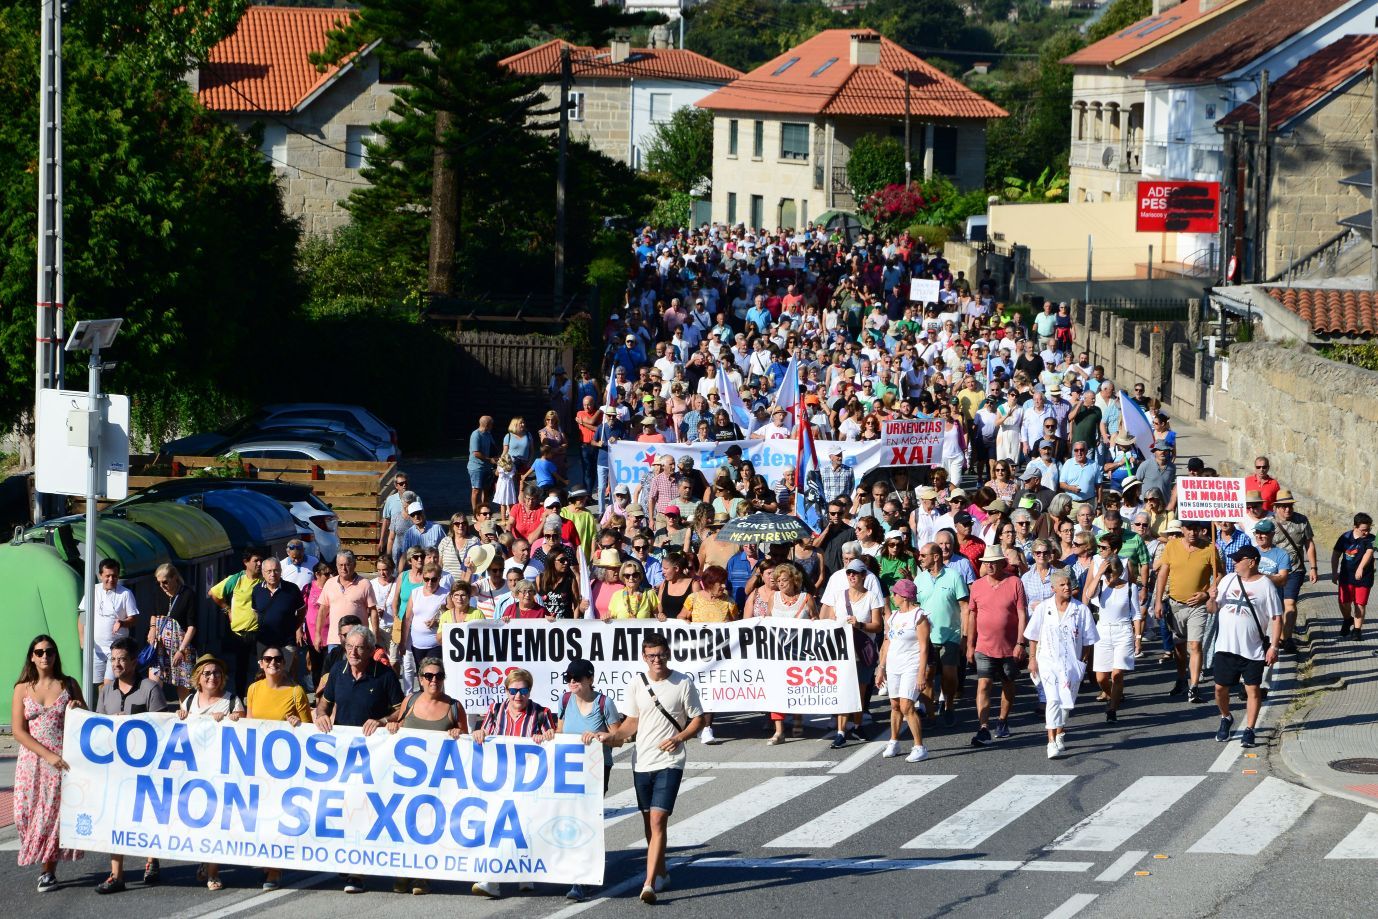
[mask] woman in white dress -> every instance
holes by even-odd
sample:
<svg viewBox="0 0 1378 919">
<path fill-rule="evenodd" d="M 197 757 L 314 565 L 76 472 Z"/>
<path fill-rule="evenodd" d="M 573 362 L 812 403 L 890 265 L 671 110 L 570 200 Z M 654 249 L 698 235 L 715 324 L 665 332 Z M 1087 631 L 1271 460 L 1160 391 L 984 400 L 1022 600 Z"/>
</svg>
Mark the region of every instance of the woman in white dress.
<svg viewBox="0 0 1378 919">
<path fill-rule="evenodd" d="M 1068 568 L 1059 568 L 1051 574 L 1052 596 L 1038 604 L 1030 613 L 1024 636 L 1029 642 L 1030 675 L 1045 703 L 1045 726 L 1047 730 L 1047 758 L 1056 759 L 1065 753 L 1065 728 L 1067 712 L 1075 707 L 1077 694 L 1086 669 L 1082 659 L 1083 648 L 1095 644 L 1099 637 L 1095 622 L 1089 609 L 1073 597 L 1076 575 Z"/>
<path fill-rule="evenodd" d="M 1088 570 L 1082 599 L 1088 606 L 1094 604 L 1099 610 L 1097 625 L 1099 637 L 1094 646 L 1093 669 L 1102 692 L 1107 696 L 1106 722 L 1116 722 L 1118 710 L 1122 702 L 1125 672 L 1134 671 L 1135 657 L 1140 651 L 1144 616 L 1134 564 L 1111 555 L 1107 557 L 1102 552 L 1102 558 Z M 1101 546 L 1113 549 L 1113 545 L 1102 536 Z"/>
<path fill-rule="evenodd" d="M 1014 464 L 1019 461 L 1020 441 L 1020 433 L 1023 420 L 1023 415 L 1017 392 L 1011 389 L 1006 395 L 1005 401 L 997 410 L 1000 419 L 996 439 L 996 459 Z"/>
<path fill-rule="evenodd" d="M 888 685 L 890 704 L 890 739 L 882 755 L 887 758 L 899 756 L 901 720 L 907 722 L 915 744 L 907 758 L 908 762 L 920 762 L 928 756 L 922 741 L 922 727 L 919 708 L 916 704 L 922 695 L 924 683 L 919 676 L 927 670 L 931 626 L 926 614 L 917 603 L 917 588 L 914 582 L 906 578 L 895 583 L 890 591 L 894 607 L 885 618 L 884 636 L 875 677 L 876 688 Z"/>
</svg>

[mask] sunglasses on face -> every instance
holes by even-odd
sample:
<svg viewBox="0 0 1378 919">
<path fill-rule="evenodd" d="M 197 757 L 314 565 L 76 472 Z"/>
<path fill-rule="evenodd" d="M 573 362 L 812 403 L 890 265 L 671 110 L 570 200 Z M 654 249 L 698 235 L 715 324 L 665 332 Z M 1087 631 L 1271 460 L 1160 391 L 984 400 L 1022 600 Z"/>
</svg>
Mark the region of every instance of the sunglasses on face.
<svg viewBox="0 0 1378 919">
<path fill-rule="evenodd" d="M 423 579 L 424 583 L 429 584 L 438 584 L 442 580 L 438 577 L 427 577 Z"/>
<path fill-rule="evenodd" d="M 285 659 L 280 655 L 265 655 L 261 657 L 261 661 L 265 664 L 276 664 L 280 663 Z"/>
<path fill-rule="evenodd" d="M 508 694 L 515 696 L 529 696 L 531 691 L 530 687 L 517 687 L 508 687 Z"/>
<path fill-rule="evenodd" d="M 428 682 L 433 682 L 443 680 L 444 676 L 443 672 L 437 671 L 421 673 L 420 678 Z"/>
<path fill-rule="evenodd" d="M 57 652 L 57 648 L 50 646 L 46 647 L 36 648 L 32 652 L 33 656 L 48 658 L 55 657 Z"/>
</svg>

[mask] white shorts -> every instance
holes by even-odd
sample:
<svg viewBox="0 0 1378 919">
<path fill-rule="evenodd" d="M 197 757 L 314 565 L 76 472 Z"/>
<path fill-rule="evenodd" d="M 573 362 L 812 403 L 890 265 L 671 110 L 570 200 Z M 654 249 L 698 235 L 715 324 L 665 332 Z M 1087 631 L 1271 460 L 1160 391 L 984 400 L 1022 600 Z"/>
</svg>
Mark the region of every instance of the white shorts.
<svg viewBox="0 0 1378 919">
<path fill-rule="evenodd" d="M 1114 670 L 1127 671 L 1134 671 L 1134 632 L 1132 624 L 1128 622 L 1118 622 L 1107 625 L 1100 638 L 1094 645 L 1092 671 L 1098 673 L 1107 673 Z"/>
<path fill-rule="evenodd" d="M 920 698 L 919 685 L 919 673 L 916 669 L 887 673 L 886 688 L 889 698 L 893 699 L 904 698 L 915 702 Z"/>
</svg>

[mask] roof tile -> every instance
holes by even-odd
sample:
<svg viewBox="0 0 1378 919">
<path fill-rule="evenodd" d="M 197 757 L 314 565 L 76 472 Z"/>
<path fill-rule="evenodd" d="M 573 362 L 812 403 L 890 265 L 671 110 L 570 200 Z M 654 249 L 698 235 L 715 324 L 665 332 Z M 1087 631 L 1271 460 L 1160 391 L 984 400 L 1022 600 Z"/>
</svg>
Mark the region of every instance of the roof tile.
<svg viewBox="0 0 1378 919">
<path fill-rule="evenodd" d="M 701 82 L 727 83 L 742 76 L 742 72 L 692 51 L 677 49 L 631 49 L 627 61 L 616 63 L 611 62 L 609 50 L 575 45 L 559 40 L 553 40 L 503 59 L 500 64 L 517 73 L 529 76 L 559 76 L 561 49 L 567 46 L 571 51 L 573 77 L 618 79 L 637 78 L 641 79 L 652 78 Z"/>
<path fill-rule="evenodd" d="M 1301 114 L 1346 82 L 1369 68 L 1378 52 L 1378 35 L 1355 35 L 1344 37 L 1304 59 L 1269 87 L 1269 128 L 1274 130 Z M 1256 94 L 1250 103 L 1242 104 L 1216 122 L 1220 126 L 1239 124 L 1253 127 L 1258 125 L 1258 98 Z"/>
<path fill-rule="evenodd" d="M 1317 334 L 1353 337 L 1378 335 L 1378 293 L 1367 291 L 1314 288 L 1269 288 L 1265 291 L 1274 300 L 1306 321 Z"/>
<path fill-rule="evenodd" d="M 1257 0 L 1231 21 L 1228 27 L 1203 36 L 1180 54 L 1141 75 L 1147 80 L 1182 82 L 1208 82 L 1224 77 L 1244 67 L 1254 60 L 1325 17 L 1351 0 Z"/>
<path fill-rule="evenodd" d="M 1186 31 L 1251 1 L 1247 0 L 1229 0 L 1211 5 L 1209 0 L 1186 0 L 1184 2 L 1141 20 L 1122 30 L 1088 46 L 1063 59 L 1061 63 L 1071 65 L 1116 65 L 1166 38 Z"/>
<path fill-rule="evenodd" d="M 339 71 L 338 66 L 319 73 L 307 57 L 326 48 L 327 33 L 351 16 L 351 11 L 317 8 L 251 6 L 246 11 L 234 33 L 213 47 L 200 69 L 198 99 L 209 109 L 228 112 L 290 112 Z"/>
<path fill-rule="evenodd" d="M 1007 116 L 1007 111 L 870 29 L 858 34 L 844 28 L 821 32 L 698 102 L 699 106 L 714 110 L 897 118 L 905 116 L 905 70 L 910 71 L 909 111 L 913 116 L 936 118 L 997 118 Z M 874 35 L 880 39 L 880 63 L 876 65 L 851 65 L 850 44 L 852 34 Z"/>
</svg>

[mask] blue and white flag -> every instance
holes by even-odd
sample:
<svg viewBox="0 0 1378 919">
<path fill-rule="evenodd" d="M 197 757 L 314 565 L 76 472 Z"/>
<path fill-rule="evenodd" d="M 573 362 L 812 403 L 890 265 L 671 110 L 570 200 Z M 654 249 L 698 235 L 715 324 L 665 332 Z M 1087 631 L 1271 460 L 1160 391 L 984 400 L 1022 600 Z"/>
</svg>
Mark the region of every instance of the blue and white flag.
<svg viewBox="0 0 1378 919">
<path fill-rule="evenodd" d="M 789 424 L 796 425 L 799 421 L 800 388 L 797 357 L 792 355 L 779 385 L 772 396 L 773 405 L 784 409 L 789 417 Z"/>
<path fill-rule="evenodd" d="M 719 363 L 717 368 L 716 379 L 716 386 L 720 395 L 721 403 L 728 411 L 730 417 L 741 429 L 745 433 L 749 433 L 753 427 L 754 417 L 744 404 L 739 391 L 727 374 L 723 364 Z"/>
<path fill-rule="evenodd" d="M 1120 390 L 1118 394 L 1119 405 L 1121 413 L 1121 425 L 1134 437 L 1136 445 L 1145 459 L 1152 457 L 1152 447 L 1155 439 L 1152 424 L 1142 406 L 1137 402 L 1124 390 Z"/>
<path fill-rule="evenodd" d="M 797 493 L 795 504 L 796 516 L 816 534 L 826 520 L 826 504 L 823 499 L 823 486 L 820 467 L 811 427 L 806 419 L 801 419 L 796 426 L 797 455 L 795 468 Z"/>
</svg>

